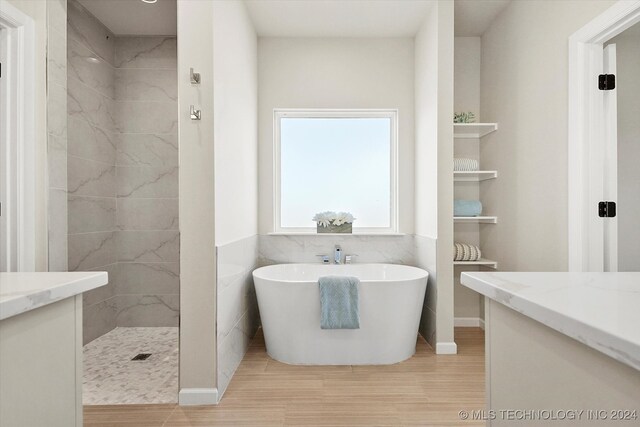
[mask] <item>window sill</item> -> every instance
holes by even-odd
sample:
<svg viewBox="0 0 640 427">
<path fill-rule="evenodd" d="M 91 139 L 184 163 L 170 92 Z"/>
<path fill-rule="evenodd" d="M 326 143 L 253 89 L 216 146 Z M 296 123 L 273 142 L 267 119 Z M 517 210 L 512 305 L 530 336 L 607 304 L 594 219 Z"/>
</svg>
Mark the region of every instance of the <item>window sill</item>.
<svg viewBox="0 0 640 427">
<path fill-rule="evenodd" d="M 372 232 L 364 232 L 342 233 L 328 233 L 306 232 L 270 232 L 266 235 L 275 236 L 393 236 L 404 236 L 408 235 L 407 233 L 387 232 L 382 232 L 378 233 Z"/>
</svg>

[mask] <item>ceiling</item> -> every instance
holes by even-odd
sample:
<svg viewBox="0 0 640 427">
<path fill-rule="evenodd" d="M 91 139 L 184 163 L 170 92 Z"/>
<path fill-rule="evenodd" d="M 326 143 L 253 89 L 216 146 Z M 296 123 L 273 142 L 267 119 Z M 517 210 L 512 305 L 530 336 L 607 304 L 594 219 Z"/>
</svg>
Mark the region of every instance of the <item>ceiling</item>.
<svg viewBox="0 0 640 427">
<path fill-rule="evenodd" d="M 177 9 L 176 0 L 159 0 L 151 5 L 140 0 L 78 0 L 85 8 L 116 35 L 137 35 L 141 36 L 158 35 L 168 36 L 177 34 Z"/>
<path fill-rule="evenodd" d="M 511 0 L 456 0 L 454 5 L 455 15 L 455 36 L 462 37 L 467 37 L 480 36 L 486 31 L 497 16 L 504 10 Z"/>
<path fill-rule="evenodd" d="M 425 0 L 340 0 L 246 0 L 246 4 L 258 36 L 265 37 L 412 37 L 416 34 L 433 2 Z"/>
<path fill-rule="evenodd" d="M 245 0 L 247 8 L 259 36 L 264 37 L 414 37 L 435 0 Z M 78 0 L 82 5 L 116 35 L 176 35 L 176 0 L 159 0 L 151 5 L 140 0 Z M 481 36 L 495 19 L 510 2 L 510 0 L 455 0 L 455 36 Z"/>
</svg>

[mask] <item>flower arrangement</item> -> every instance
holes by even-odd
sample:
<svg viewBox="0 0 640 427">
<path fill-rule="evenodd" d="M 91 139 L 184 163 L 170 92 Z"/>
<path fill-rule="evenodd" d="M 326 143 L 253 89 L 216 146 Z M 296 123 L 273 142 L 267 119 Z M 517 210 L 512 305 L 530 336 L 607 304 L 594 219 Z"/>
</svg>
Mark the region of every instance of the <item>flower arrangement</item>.
<svg viewBox="0 0 640 427">
<path fill-rule="evenodd" d="M 312 219 L 317 225 L 317 233 L 352 233 L 352 224 L 355 219 L 351 213 L 345 212 L 324 211 L 316 214 Z"/>
<path fill-rule="evenodd" d="M 454 123 L 474 123 L 475 121 L 475 114 L 472 112 L 462 112 L 460 113 L 454 113 Z"/>
</svg>

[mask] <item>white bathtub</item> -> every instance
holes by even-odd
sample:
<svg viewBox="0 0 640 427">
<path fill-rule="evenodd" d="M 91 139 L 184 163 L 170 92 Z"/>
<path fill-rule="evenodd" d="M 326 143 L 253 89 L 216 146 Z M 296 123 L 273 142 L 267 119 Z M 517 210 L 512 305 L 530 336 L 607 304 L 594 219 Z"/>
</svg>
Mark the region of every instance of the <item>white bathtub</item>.
<svg viewBox="0 0 640 427">
<path fill-rule="evenodd" d="M 272 358 L 288 364 L 319 365 L 344 365 L 393 364 L 410 358 L 415 352 L 417 334 L 426 288 L 428 273 L 421 269 L 404 265 L 381 264 L 325 265 L 321 264 L 279 264 L 256 269 L 253 274 L 267 351 Z M 318 278 L 327 275 L 343 275 L 359 277 L 360 330 L 323 330 L 320 326 L 320 307 Z"/>
</svg>

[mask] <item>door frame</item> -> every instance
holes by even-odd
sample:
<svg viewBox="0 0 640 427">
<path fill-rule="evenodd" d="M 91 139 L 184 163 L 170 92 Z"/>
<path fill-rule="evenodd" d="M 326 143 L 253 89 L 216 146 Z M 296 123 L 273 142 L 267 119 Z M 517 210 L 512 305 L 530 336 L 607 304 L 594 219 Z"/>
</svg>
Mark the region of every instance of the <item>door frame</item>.
<svg viewBox="0 0 640 427">
<path fill-rule="evenodd" d="M 640 21 L 640 0 L 621 0 L 612 6 L 569 37 L 568 110 L 568 253 L 569 271 L 604 271 L 604 222 L 596 215 L 598 202 L 602 200 L 605 193 L 604 178 L 604 159 L 607 148 L 604 101 L 603 92 L 597 89 L 597 77 L 603 71 L 603 44 Z"/>
<path fill-rule="evenodd" d="M 5 0 L 0 0 L 0 27 L 5 33 L 1 41 L 7 54 L 7 64 L 3 64 L 2 75 L 10 104 L 16 107 L 3 110 L 1 137 L 7 142 L 2 149 L 5 172 L 2 177 L 2 190 L 9 206 L 3 206 L 2 214 L 6 220 L 2 222 L 3 228 L 0 232 L 4 234 L 8 242 L 3 265 L 7 271 L 35 271 L 35 100 L 35 28 L 33 19 Z"/>
<path fill-rule="evenodd" d="M 603 188 L 603 201 L 612 201 L 618 204 L 618 194 L 617 190 L 618 178 L 618 157 L 617 150 L 618 146 L 617 127 L 617 89 L 602 92 L 603 100 L 603 129 L 604 135 L 602 140 L 605 145 L 604 149 Z M 603 232 L 603 271 L 612 272 L 618 272 L 618 216 L 602 220 Z M 603 73 L 615 75 L 617 81 L 616 45 L 610 43 L 603 47 Z"/>
</svg>

